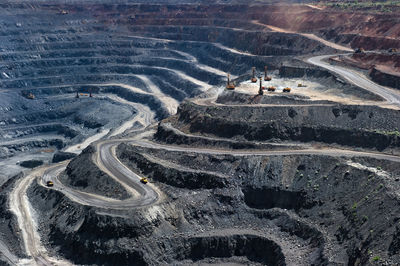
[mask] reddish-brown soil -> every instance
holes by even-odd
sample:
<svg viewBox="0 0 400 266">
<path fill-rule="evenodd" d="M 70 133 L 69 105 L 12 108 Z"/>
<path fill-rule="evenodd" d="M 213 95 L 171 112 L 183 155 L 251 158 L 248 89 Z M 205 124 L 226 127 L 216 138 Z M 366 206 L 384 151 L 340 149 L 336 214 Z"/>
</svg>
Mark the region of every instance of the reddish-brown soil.
<svg viewBox="0 0 400 266">
<path fill-rule="evenodd" d="M 394 54 L 386 54 L 372 53 L 364 54 L 366 53 L 362 53 L 360 54 L 355 54 L 350 58 L 353 59 L 356 63 L 361 63 L 369 68 L 373 66 L 374 65 L 378 68 L 385 71 L 386 72 L 397 72 L 399 75 L 400 69 L 400 53 Z"/>
<path fill-rule="evenodd" d="M 368 73 L 371 78 L 372 79 L 382 85 L 388 86 L 394 88 L 400 89 L 400 53 L 374 53 L 370 52 L 368 53 L 355 53 L 350 56 L 338 56 L 330 58 L 330 60 L 336 63 L 347 65 L 357 68 L 368 70 Z"/>
<path fill-rule="evenodd" d="M 343 63 L 359 68 L 369 70 L 374 67 L 380 71 L 396 75 L 400 75 L 400 53 L 392 53 L 394 54 L 386 53 L 355 53 L 351 56 L 347 56 L 335 57 L 331 59 L 334 61 Z"/>
<path fill-rule="evenodd" d="M 287 5 L 283 4 L 267 5 L 222 5 L 218 4 L 202 5 L 165 5 L 143 4 L 133 4 L 121 9 L 116 5 L 91 5 L 86 8 L 100 20 L 109 24 L 125 25 L 136 32 L 145 31 L 146 27 L 163 28 L 167 26 L 168 30 L 177 29 L 184 35 L 197 35 L 187 28 L 204 27 L 215 28 L 214 32 L 210 30 L 208 41 L 218 41 L 219 31 L 214 27 L 265 32 L 272 30 L 264 25 L 278 27 L 290 34 L 303 33 L 313 34 L 331 42 L 354 48 L 363 48 L 367 50 L 382 50 L 386 51 L 391 48 L 396 48 L 400 50 L 400 11 L 389 13 L 377 13 L 372 10 L 360 11 L 345 11 L 336 9 L 322 8 L 306 5 Z M 380 54 L 357 54 L 345 60 L 349 64 L 366 69 L 371 69 L 375 65 L 377 70 L 390 74 L 399 75 L 400 54 Z M 73 7 L 68 6 L 64 7 L 71 13 L 75 12 Z M 59 12 L 58 5 L 55 11 Z"/>
<path fill-rule="evenodd" d="M 286 5 L 282 4 L 261 6 L 253 5 L 220 5 L 216 4 L 206 5 L 167 5 L 133 4 L 120 11 L 115 5 L 92 5 L 87 8 L 99 18 L 113 22 L 125 23 L 131 26 L 136 25 L 160 25 L 191 26 L 195 25 L 202 26 L 215 26 L 253 30 L 266 30 L 261 26 L 252 22 L 255 21 L 293 31 L 307 33 L 314 33 L 326 39 L 357 48 L 361 47 L 367 50 L 371 50 L 395 48 L 400 48 L 400 11 L 389 13 L 374 13 L 370 11 L 346 11 L 324 8 L 320 9 L 307 5 Z M 66 9 L 73 13 L 73 8 L 66 5 Z"/>
<path fill-rule="evenodd" d="M 268 13 L 261 18 L 261 22 L 271 25 L 299 32 L 311 32 L 318 33 L 328 39 L 334 39 L 342 43 L 348 43 L 354 48 L 362 47 L 368 50 L 383 49 L 387 49 L 395 47 L 400 47 L 400 17 L 398 12 L 388 14 L 364 12 L 349 12 L 330 9 L 317 9 L 306 6 L 295 6 L 276 6 L 270 9 Z"/>
</svg>

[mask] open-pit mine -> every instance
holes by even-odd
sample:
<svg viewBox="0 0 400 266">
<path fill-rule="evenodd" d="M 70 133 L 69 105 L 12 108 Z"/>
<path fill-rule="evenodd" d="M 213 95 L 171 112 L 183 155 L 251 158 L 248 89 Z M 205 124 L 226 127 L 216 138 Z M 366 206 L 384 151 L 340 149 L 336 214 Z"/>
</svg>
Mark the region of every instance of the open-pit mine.
<svg viewBox="0 0 400 266">
<path fill-rule="evenodd" d="M 400 3 L 396 1 L 372 5 L 365 1 L 315 1 L 172 1 L 125 1 L 3 0 L 0 6 L 0 265 L 348 265 L 400 265 Z"/>
</svg>

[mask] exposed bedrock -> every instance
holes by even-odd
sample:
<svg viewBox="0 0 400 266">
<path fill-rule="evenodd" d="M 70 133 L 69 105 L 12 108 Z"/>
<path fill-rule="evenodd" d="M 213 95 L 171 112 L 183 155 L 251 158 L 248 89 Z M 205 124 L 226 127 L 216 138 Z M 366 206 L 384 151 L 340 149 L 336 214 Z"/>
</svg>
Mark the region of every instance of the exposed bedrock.
<svg viewBox="0 0 400 266">
<path fill-rule="evenodd" d="M 239 141 L 231 139 L 220 139 L 213 137 L 208 137 L 196 135 L 187 134 L 173 127 L 169 121 L 173 122 L 173 117 L 169 120 L 164 120 L 159 123 L 156 134 L 154 135 L 154 139 L 160 142 L 164 142 L 170 144 L 192 146 L 222 148 L 235 149 L 281 149 L 301 149 L 302 147 L 297 145 L 285 144 L 280 143 L 279 145 L 275 145 L 270 143 L 263 143 L 247 141 Z"/>
<path fill-rule="evenodd" d="M 143 254 L 127 243 L 124 239 L 134 238 L 141 234 L 146 234 L 146 231 L 151 227 L 151 223 L 142 222 L 143 214 L 139 215 L 137 213 L 127 220 L 126 216 L 114 215 L 102 215 L 101 212 L 107 212 L 107 210 L 99 210 L 91 207 L 78 204 L 70 200 L 61 193 L 56 191 L 45 189 L 34 182 L 28 192 L 32 201 L 32 206 L 42 214 L 39 218 L 39 231 L 41 234 L 43 243 L 48 246 L 49 253 L 60 252 L 66 258 L 78 264 L 126 265 L 130 262 L 134 262 L 138 265 L 145 265 L 142 256 Z"/>
<path fill-rule="evenodd" d="M 397 73 L 387 73 L 383 71 L 376 67 L 373 67 L 369 72 L 369 76 L 370 76 L 372 80 L 382 85 L 387 86 L 398 89 L 400 89 L 400 75 Z"/>
<path fill-rule="evenodd" d="M 77 156 L 76 155 L 75 153 L 64 152 L 61 152 L 59 151 L 54 154 L 52 159 L 52 163 L 56 163 L 71 159 Z"/>
<path fill-rule="evenodd" d="M 149 36 L 160 38 L 175 40 L 182 40 L 197 41 L 221 43 L 227 46 L 243 51 L 248 51 L 253 54 L 258 55 L 272 55 L 276 56 L 289 55 L 295 55 L 313 53 L 333 53 L 335 50 L 322 44 L 317 41 L 309 39 L 300 35 L 296 35 L 276 32 L 248 31 L 242 30 L 235 30 L 227 28 L 204 27 L 182 26 L 153 26 L 144 25 L 130 28 L 131 31 Z"/>
<path fill-rule="evenodd" d="M 163 164 L 159 164 L 156 157 L 154 160 L 149 159 L 146 155 L 139 152 L 133 147 L 124 144 L 120 144 L 117 151 L 118 157 L 129 166 L 135 169 L 140 169 L 143 174 L 156 180 L 176 187 L 193 189 L 197 189 L 204 188 L 202 189 L 221 188 L 226 186 L 228 182 L 225 177 L 216 173 L 198 171 L 190 169 L 169 167 Z"/>
<path fill-rule="evenodd" d="M 216 102 L 222 104 L 228 105 L 253 104 L 261 104 L 284 105 L 299 105 L 322 104 L 334 104 L 334 102 L 327 100 L 312 100 L 308 97 L 303 95 L 298 94 L 284 95 L 271 95 L 268 97 L 260 97 L 259 95 L 255 95 L 251 97 L 247 94 L 239 93 L 232 91 L 226 90 L 219 94 Z"/>
<path fill-rule="evenodd" d="M 59 175 L 62 183 L 71 187 L 87 192 L 97 194 L 108 197 L 120 199 L 125 199 L 130 196 L 122 185 L 107 174 L 99 169 L 93 160 L 96 160 L 95 148 L 93 146 L 89 146 L 76 158 L 69 163 L 64 174 Z"/>
<path fill-rule="evenodd" d="M 13 156 L 17 153 L 31 150 L 35 149 L 46 148 L 51 148 L 60 149 L 64 147 L 64 143 L 62 139 L 39 139 L 34 140 L 23 141 L 23 139 L 21 143 L 9 144 L 11 143 L 5 143 L 2 145 L 0 145 L 0 157 L 1 159 Z M 49 153 L 53 149 L 48 149 Z"/>
<path fill-rule="evenodd" d="M 190 260 L 194 262 L 202 260 L 206 258 L 219 258 L 246 257 L 251 262 L 259 263 L 263 265 L 286 265 L 284 256 L 279 245 L 269 239 L 255 235 L 247 234 L 220 235 L 217 234 L 213 236 L 200 236 L 184 239 L 175 239 L 173 245 L 176 252 L 176 260 Z"/>
<path fill-rule="evenodd" d="M 292 191 L 286 191 L 279 188 L 258 188 L 246 187 L 243 191 L 245 201 L 247 205 L 253 208 L 262 209 L 268 209 L 277 208 L 297 210 L 301 208 L 308 208 L 312 207 L 313 203 L 306 202 L 305 193 L 298 192 Z"/>
<path fill-rule="evenodd" d="M 30 160 L 24 161 L 20 163 L 20 166 L 27 168 L 33 168 L 37 167 L 41 165 L 43 165 L 44 162 L 41 160 L 37 160 L 34 159 Z"/>
<path fill-rule="evenodd" d="M 374 106 L 329 105 L 317 106 L 298 106 L 294 107 L 286 106 L 255 107 L 205 106 L 198 105 L 191 102 L 185 102 L 178 108 L 178 120 L 175 126 L 179 128 L 185 127 L 189 133 L 197 133 L 227 138 L 233 138 L 262 141 L 273 139 L 292 140 L 305 142 L 314 141 L 329 143 L 336 143 L 341 145 L 362 147 L 383 150 L 387 148 L 400 146 L 400 137 L 398 133 L 398 127 L 400 123 L 398 110 L 387 109 Z"/>
<path fill-rule="evenodd" d="M 396 229 L 397 211 L 389 207 L 399 200 L 391 196 L 398 186 L 398 181 L 399 172 L 396 168 L 397 163 L 393 162 L 363 158 L 343 159 L 326 156 L 247 156 L 242 158 L 220 155 L 197 155 L 190 153 L 182 154 L 146 149 L 143 153 L 162 158 L 182 167 L 193 167 L 214 171 L 218 168 L 221 173 L 232 176 L 230 181 L 242 187 L 242 193 L 241 200 L 248 206 L 258 210 L 259 215 L 261 210 L 280 209 L 288 209 L 305 219 L 319 225 L 325 233 L 333 237 L 336 241 L 329 240 L 329 245 L 336 245 L 341 246 L 341 259 L 347 258 L 347 263 L 352 264 L 356 262 L 366 263 L 369 259 L 368 248 L 376 248 L 383 244 L 386 253 L 396 245 L 396 236 L 393 237 L 394 244 L 384 242 L 374 230 L 383 231 L 390 236 Z M 377 212 L 386 215 L 384 209 L 390 212 L 388 219 L 376 216 Z M 145 163 L 141 165 L 135 165 L 135 170 L 146 169 Z M 297 231 L 298 234 L 309 234 L 307 230 L 302 229 Z M 319 239 L 321 245 L 329 237 L 325 235 L 323 240 Z M 324 256 L 329 256 L 327 251 L 323 251 Z M 157 163 L 163 166 L 164 160 Z M 120 146 L 120 150 L 128 147 Z M 380 224 L 386 219 L 385 225 Z M 227 204 L 233 201 L 223 201 Z M 153 181 L 158 181 L 156 176 Z"/>
<path fill-rule="evenodd" d="M 353 264 L 357 262 L 364 264 L 369 261 L 371 253 L 393 262 L 399 256 L 397 230 L 397 209 L 392 207 L 399 203 L 395 191 L 400 189 L 398 164 L 394 162 L 364 158 L 345 158 L 325 156 L 298 155 L 284 156 L 248 156 L 216 155 L 168 151 L 160 149 L 151 149 L 123 144 L 118 146 L 117 153 L 120 159 L 135 172 L 148 174 L 150 182 L 155 184 L 163 194 L 159 202 L 149 207 L 129 210 L 104 210 L 76 204 L 58 192 L 40 186 L 34 181 L 28 193 L 34 208 L 42 214 L 39 218 L 39 228 L 44 242 L 50 251 L 54 250 L 76 263 L 85 264 L 107 263 L 120 265 L 188 264 L 198 262 L 216 264 L 227 262 L 275 265 L 302 265 L 334 263 Z M 88 159 L 85 153 L 73 160 L 77 168 L 87 166 Z M 83 174 L 89 182 L 96 183 L 98 173 L 90 168 L 90 172 Z M 381 235 L 387 235 L 393 240 L 387 241 Z"/>
<path fill-rule="evenodd" d="M 18 225 L 17 217 L 10 211 L 9 196 L 11 191 L 15 185 L 15 184 L 20 178 L 24 178 L 22 173 L 12 177 L 2 184 L 0 188 L 0 223 L 1 239 L 0 244 L 4 253 L 8 252 L 3 250 L 5 246 L 11 253 L 20 258 L 26 258 L 27 256 L 24 250 L 22 236 L 21 231 Z M 9 261 L 4 261 L 2 256 L 0 260 L 0 265 L 9 265 Z"/>
<path fill-rule="evenodd" d="M 14 138 L 18 138 L 31 135 L 42 133 L 46 134 L 51 133 L 56 133 L 63 136 L 67 138 L 73 138 L 79 135 L 79 132 L 73 128 L 66 125 L 61 124 L 57 123 L 43 123 L 45 124 L 33 125 L 25 125 L 20 127 L 16 126 L 14 127 L 4 128 L 3 130 L 8 136 L 12 136 Z"/>
</svg>

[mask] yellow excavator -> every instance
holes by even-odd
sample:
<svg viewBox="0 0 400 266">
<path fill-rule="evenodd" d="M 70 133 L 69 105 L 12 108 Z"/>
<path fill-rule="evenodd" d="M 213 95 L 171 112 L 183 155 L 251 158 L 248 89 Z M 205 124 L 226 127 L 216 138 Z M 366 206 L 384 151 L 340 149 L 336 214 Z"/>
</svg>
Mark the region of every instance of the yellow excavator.
<svg viewBox="0 0 400 266">
<path fill-rule="evenodd" d="M 287 87 L 286 86 L 283 90 L 284 93 L 290 93 L 291 92 L 291 88 Z"/>
<path fill-rule="evenodd" d="M 147 178 L 144 177 L 143 176 L 140 180 L 141 183 L 145 184 L 149 183 L 148 182 Z"/>
<path fill-rule="evenodd" d="M 270 81 L 273 79 L 271 77 L 267 75 L 267 72 L 268 68 L 266 65 L 265 67 L 264 80 L 266 81 Z"/>
<path fill-rule="evenodd" d="M 235 85 L 234 83 L 230 81 L 230 75 L 228 72 L 227 81 L 226 89 L 230 90 L 234 90 L 235 89 Z"/>
<path fill-rule="evenodd" d="M 29 99 L 35 99 L 35 98 L 34 94 L 30 93 L 27 95 L 28 100 Z"/>
<path fill-rule="evenodd" d="M 270 86 L 266 89 L 270 92 L 274 92 L 276 89 L 276 87 L 272 86 Z"/>
<path fill-rule="evenodd" d="M 53 187 L 54 185 L 55 184 L 51 181 L 47 181 L 46 184 L 47 187 Z"/>
<path fill-rule="evenodd" d="M 255 67 L 252 67 L 252 76 L 251 81 L 252 83 L 256 83 L 257 82 L 257 78 L 255 76 Z"/>
</svg>

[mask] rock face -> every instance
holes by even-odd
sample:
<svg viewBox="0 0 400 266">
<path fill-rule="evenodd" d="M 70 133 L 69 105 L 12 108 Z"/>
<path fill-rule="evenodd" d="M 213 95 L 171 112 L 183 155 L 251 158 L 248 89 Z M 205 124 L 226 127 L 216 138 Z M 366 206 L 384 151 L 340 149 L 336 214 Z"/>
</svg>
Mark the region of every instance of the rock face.
<svg viewBox="0 0 400 266">
<path fill-rule="evenodd" d="M 11 189 L 13 188 L 18 179 L 23 178 L 23 174 L 20 174 L 11 178 L 1 185 L 0 190 L 0 229 L 2 237 L 0 242 L 2 247 L 3 252 L 7 253 L 7 250 L 16 257 L 14 260 L 9 260 L 13 258 L 12 254 L 9 258 L 0 257 L 0 265 L 9 265 L 15 263 L 18 258 L 26 258 L 27 256 L 21 243 L 23 240 L 20 233 L 16 216 L 11 212 L 9 202 L 9 197 Z M 6 250 L 3 248 L 6 247 Z"/>
<path fill-rule="evenodd" d="M 121 184 L 99 169 L 93 162 L 92 158 L 95 152 L 95 148 L 93 146 L 89 146 L 76 158 L 70 162 L 64 174 L 60 176 L 60 180 L 65 184 L 74 188 L 91 193 L 97 194 L 108 197 L 119 199 L 125 199 L 129 197 L 129 195 L 125 189 Z M 82 164 L 83 160 L 86 162 Z"/>
<path fill-rule="evenodd" d="M 171 152 L 160 149 L 150 149 L 120 144 L 118 151 L 121 160 L 136 172 L 146 174 L 151 182 L 163 191 L 163 199 L 150 207 L 127 210 L 111 210 L 78 205 L 59 193 L 34 184 L 29 190 L 29 196 L 34 208 L 43 213 L 39 220 L 41 235 L 49 250 L 59 250 L 62 255 L 76 263 L 90 264 L 121 265 L 191 264 L 196 263 L 248 263 L 256 265 L 306 265 L 368 263 L 372 254 L 393 263 L 399 259 L 396 219 L 398 210 L 391 207 L 398 201 L 390 196 L 400 185 L 396 180 L 400 173 L 396 163 L 371 159 L 305 155 L 277 156 L 240 156 Z M 214 187 L 204 186 L 208 181 L 216 182 Z M 78 157 L 76 163 L 86 164 L 82 157 Z M 217 176 L 222 180 L 218 184 Z M 390 238 L 381 238 L 386 234 Z"/>
<path fill-rule="evenodd" d="M 52 162 L 55 163 L 56 163 L 67 160 L 71 159 L 77 156 L 75 155 L 77 154 L 65 152 L 56 152 L 53 156 Z"/>
<path fill-rule="evenodd" d="M 76 264 L 91 265 L 238 265 L 367 265 L 377 260 L 387 265 L 398 265 L 400 261 L 399 191 L 400 169 L 393 156 L 361 157 L 343 155 L 338 148 L 332 156 L 301 153 L 314 147 L 335 148 L 351 147 L 369 154 L 378 151 L 400 153 L 399 111 L 369 106 L 342 105 L 322 100 L 311 103 L 309 97 L 289 96 L 248 98 L 231 92 L 222 95 L 213 106 L 200 105 L 201 97 L 181 104 L 177 115 L 160 122 L 153 140 L 146 140 L 149 146 L 122 144 L 115 150 L 119 160 L 134 172 L 147 177 L 159 195 L 159 200 L 153 204 L 136 208 L 124 205 L 130 195 L 120 183 L 108 175 L 106 169 L 95 164 L 96 146 L 90 146 L 71 161 L 52 187 L 43 186 L 35 179 L 27 193 L 42 242 L 51 256 L 62 256 Z M 277 70 L 282 77 L 306 77 L 324 82 L 346 95 L 359 96 L 369 100 L 381 100 L 376 96 L 351 86 L 328 72 L 292 58 L 337 53 L 335 49 L 303 34 L 270 31 L 267 24 L 301 32 L 313 33 L 346 45 L 370 48 L 398 47 L 397 32 L 398 16 L 336 12 L 300 5 L 291 10 L 285 5 L 262 6 L 239 0 L 233 5 L 191 0 L 200 4 L 150 4 L 144 0 L 139 4 L 117 4 L 106 1 L 83 3 L 74 0 L 30 3 L 11 1 L 0 3 L 1 60 L 0 73 L 0 141 L 10 141 L 0 148 L 0 157 L 12 156 L 28 149 L 60 148 L 76 143 L 103 130 L 113 130 L 138 114 L 137 127 L 168 117 L 173 106 L 189 97 L 198 96 L 211 85 L 219 88 L 225 84 L 226 72 L 238 77 L 236 81 L 247 79 L 249 68 Z M 4 244 L 20 257 L 24 256 L 16 218 L 10 213 L 7 201 L 16 177 L 3 185 L 0 190 L 1 252 Z M 81 198 L 91 192 L 98 201 L 119 204 L 116 208 L 98 204 L 94 207 L 79 203 L 79 197 L 65 196 L 72 189 L 79 190 Z M 58 153 L 53 159 L 57 161 L 69 158 L 71 154 Z M 380 22 L 379 27 L 370 27 L 375 18 Z M 264 149 L 264 155 L 255 155 L 255 150 Z M 67 186 L 57 191 L 58 181 Z M 188 149 L 178 152 L 177 144 Z M 47 140 L 36 141 L 39 134 Z M 381 36 L 366 36 L 371 32 Z M 159 144 L 176 148 L 170 150 Z M 50 141 L 50 133 L 57 136 Z"/>
<path fill-rule="evenodd" d="M 380 68 L 373 67 L 369 72 L 369 76 L 376 82 L 382 85 L 391 87 L 393 88 L 400 89 L 400 74 L 396 73 L 392 73 L 392 74 L 385 72 L 379 69 Z"/>
<path fill-rule="evenodd" d="M 186 123 L 189 132 L 226 138 L 236 138 L 254 141 L 264 141 L 274 139 L 302 141 L 303 142 L 316 141 L 328 143 L 336 143 L 341 145 L 371 148 L 381 150 L 392 147 L 400 147 L 398 127 L 400 122 L 398 110 L 385 109 L 372 106 L 345 106 L 337 105 L 315 106 L 301 106 L 294 108 L 289 106 L 251 107 L 244 106 L 239 108 L 227 106 L 223 107 L 213 106 L 202 106 L 190 102 L 186 102 L 180 106 L 176 123 L 177 127 L 183 127 Z"/>
<path fill-rule="evenodd" d="M 20 163 L 21 166 L 27 168 L 34 168 L 43 164 L 43 161 L 39 160 L 27 160 L 29 161 L 24 161 Z"/>
</svg>

